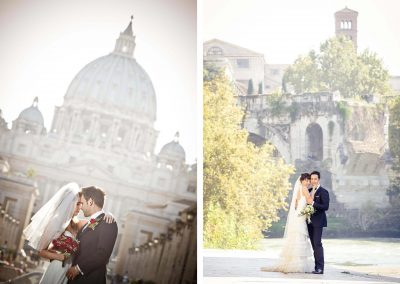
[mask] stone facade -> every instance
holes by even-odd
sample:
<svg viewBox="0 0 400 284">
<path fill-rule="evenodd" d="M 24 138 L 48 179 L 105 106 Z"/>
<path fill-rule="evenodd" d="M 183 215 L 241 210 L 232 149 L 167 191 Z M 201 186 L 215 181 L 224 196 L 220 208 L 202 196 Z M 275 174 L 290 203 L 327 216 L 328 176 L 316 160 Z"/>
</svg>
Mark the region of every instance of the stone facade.
<svg viewBox="0 0 400 284">
<path fill-rule="evenodd" d="M 300 95 L 289 95 L 283 98 L 282 108 L 284 112 L 278 116 L 274 116 L 269 102 L 270 96 L 244 96 L 238 97 L 239 105 L 247 111 L 244 126 L 252 135 L 251 137 L 261 137 L 266 141 L 270 141 L 276 148 L 279 155 L 288 163 L 295 165 L 298 170 L 308 171 L 317 170 L 326 172 L 330 177 L 322 177 L 322 184 L 334 193 L 336 199 L 348 209 L 359 209 L 364 204 L 371 200 L 377 207 L 388 207 L 388 197 L 385 192 L 389 184 L 389 179 L 386 171 L 388 166 L 385 162 L 384 157 L 388 149 L 388 110 L 379 108 L 376 104 L 354 103 L 341 99 L 338 94 L 324 93 L 308 93 Z M 342 108 L 347 108 L 354 114 L 346 118 L 341 112 Z"/>
<path fill-rule="evenodd" d="M 263 92 L 264 94 L 264 70 L 265 62 L 264 57 L 262 54 L 237 46 L 233 44 L 216 39 L 214 39 L 204 43 L 203 48 L 203 57 L 206 62 L 212 62 L 218 59 L 225 59 L 229 64 L 225 63 L 225 67 L 228 64 L 237 84 L 247 91 L 250 79 L 253 85 L 253 95 L 258 93 L 259 84 L 261 84 Z"/>
<path fill-rule="evenodd" d="M 4 158 L 0 158 L 0 164 L 1 168 L 0 175 L 0 244 L 3 245 L 7 242 L 8 250 L 17 251 L 23 248 L 24 240 L 22 233 L 23 230 L 28 224 L 32 215 L 34 203 L 39 193 L 36 183 L 32 178 L 21 173 L 16 172 L 10 168 L 8 161 Z"/>
<path fill-rule="evenodd" d="M 33 212 L 37 211 L 62 185 L 75 180 L 80 186 L 97 185 L 107 193 L 104 209 L 114 214 L 119 226 L 119 233 L 113 257 L 117 256 L 117 267 L 124 267 L 125 255 L 129 253 L 125 248 L 139 243 L 150 234 L 156 234 L 165 229 L 169 222 L 174 222 L 181 210 L 196 202 L 196 165 L 186 164 L 184 150 L 179 141 L 179 133 L 156 154 L 155 149 L 158 132 L 154 127 L 156 116 L 156 95 L 150 77 L 134 57 L 134 50 L 136 45 L 131 22 L 117 40 L 114 51 L 87 64 L 75 77 L 68 88 L 62 106 L 56 106 L 51 128 L 45 129 L 43 117 L 39 109 L 40 103 L 36 97 L 31 106 L 22 111 L 18 118 L 13 121 L 11 130 L 4 123 L 0 125 L 0 155 L 6 158 L 16 171 L 24 173 L 30 172 L 36 180 L 39 193 Z"/>
</svg>

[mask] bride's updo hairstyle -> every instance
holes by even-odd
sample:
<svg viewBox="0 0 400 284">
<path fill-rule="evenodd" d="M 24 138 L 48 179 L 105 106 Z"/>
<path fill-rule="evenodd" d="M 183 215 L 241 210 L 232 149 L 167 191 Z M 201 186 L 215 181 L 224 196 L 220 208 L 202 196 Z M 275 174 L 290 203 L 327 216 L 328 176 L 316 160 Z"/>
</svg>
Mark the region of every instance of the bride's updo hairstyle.
<svg viewBox="0 0 400 284">
<path fill-rule="evenodd" d="M 300 182 L 302 182 L 302 181 L 307 179 L 308 180 L 312 179 L 311 178 L 310 174 L 308 173 L 302 173 L 300 176 Z"/>
</svg>

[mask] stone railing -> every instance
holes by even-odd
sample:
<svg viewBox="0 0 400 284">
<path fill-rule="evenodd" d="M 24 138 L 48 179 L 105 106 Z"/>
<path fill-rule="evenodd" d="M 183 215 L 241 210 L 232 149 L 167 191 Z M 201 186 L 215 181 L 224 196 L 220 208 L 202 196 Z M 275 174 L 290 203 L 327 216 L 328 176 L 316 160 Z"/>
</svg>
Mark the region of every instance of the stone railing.
<svg viewBox="0 0 400 284">
<path fill-rule="evenodd" d="M 197 224 L 196 208 L 190 208 L 180 213 L 181 218 L 169 227 L 166 233 L 145 243 L 140 246 L 129 249 L 128 268 L 128 274 L 129 278 L 135 280 L 131 283 L 141 283 L 145 281 L 149 283 L 165 284 L 169 283 L 173 284 L 184 283 L 196 283 L 197 273 L 197 232 L 196 228 Z"/>
<path fill-rule="evenodd" d="M 0 248 L 5 246 L 6 244 L 7 249 L 14 252 L 18 245 L 17 235 L 19 227 L 20 221 L 15 218 L 6 212 L 5 208 L 2 208 L 2 206 L 0 203 Z"/>
</svg>

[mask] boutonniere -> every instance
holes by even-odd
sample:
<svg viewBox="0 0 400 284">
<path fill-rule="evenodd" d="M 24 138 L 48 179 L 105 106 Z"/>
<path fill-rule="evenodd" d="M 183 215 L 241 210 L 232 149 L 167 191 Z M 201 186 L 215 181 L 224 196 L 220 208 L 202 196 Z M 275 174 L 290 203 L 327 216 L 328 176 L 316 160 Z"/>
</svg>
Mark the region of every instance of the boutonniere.
<svg viewBox="0 0 400 284">
<path fill-rule="evenodd" d="M 98 218 L 94 219 L 90 219 L 88 227 L 89 228 L 93 230 L 95 229 L 95 228 L 99 223 L 101 219 L 102 218 Z"/>
</svg>

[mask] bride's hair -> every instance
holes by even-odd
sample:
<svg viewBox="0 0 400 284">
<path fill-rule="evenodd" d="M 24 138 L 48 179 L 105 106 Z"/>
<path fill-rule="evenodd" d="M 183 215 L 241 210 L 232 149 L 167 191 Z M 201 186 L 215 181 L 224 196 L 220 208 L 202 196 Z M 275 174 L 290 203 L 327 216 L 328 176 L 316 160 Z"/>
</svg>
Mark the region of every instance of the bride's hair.
<svg viewBox="0 0 400 284">
<path fill-rule="evenodd" d="M 308 173 L 302 173 L 300 176 L 300 182 L 302 182 L 302 181 L 307 179 L 310 180 L 311 178 L 310 174 Z"/>
</svg>

